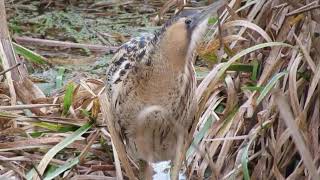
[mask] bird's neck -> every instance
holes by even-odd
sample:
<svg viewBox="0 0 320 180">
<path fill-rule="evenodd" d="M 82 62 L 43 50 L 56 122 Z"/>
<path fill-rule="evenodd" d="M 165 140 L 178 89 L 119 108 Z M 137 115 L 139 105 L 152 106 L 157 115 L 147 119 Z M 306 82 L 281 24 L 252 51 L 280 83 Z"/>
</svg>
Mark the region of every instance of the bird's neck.
<svg viewBox="0 0 320 180">
<path fill-rule="evenodd" d="M 188 49 L 180 44 L 173 42 L 171 42 L 167 40 L 168 41 L 163 41 L 159 43 L 158 47 L 157 56 L 155 63 L 168 71 L 179 72 L 183 71 L 190 60 L 190 58 L 187 53 Z"/>
</svg>

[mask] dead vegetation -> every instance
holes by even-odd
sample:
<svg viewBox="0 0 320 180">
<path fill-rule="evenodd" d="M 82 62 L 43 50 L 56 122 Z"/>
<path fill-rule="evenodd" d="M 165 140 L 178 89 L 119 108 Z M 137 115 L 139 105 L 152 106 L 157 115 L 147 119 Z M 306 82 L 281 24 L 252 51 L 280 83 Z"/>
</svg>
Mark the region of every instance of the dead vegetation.
<svg viewBox="0 0 320 180">
<path fill-rule="evenodd" d="M 201 61 L 196 62 L 196 68 L 199 81 L 197 96 L 199 104 L 198 117 L 199 121 L 193 138 L 193 142 L 186 155 L 185 174 L 192 179 L 320 179 L 320 134 L 320 100 L 319 96 L 320 62 L 320 9 L 317 1 L 292 1 L 266 0 L 246 1 L 232 0 L 220 15 L 220 20 L 213 16 L 209 21 L 211 28 L 198 50 Z M 0 4 L 0 36 L 1 40 L 0 55 L 2 66 L 0 89 L 1 104 L 0 109 L 1 130 L 0 135 L 0 178 L 25 179 L 118 179 L 136 176 L 137 169 L 134 164 L 129 163 L 120 165 L 119 159 L 127 158 L 125 153 L 118 154 L 113 151 L 115 145 L 111 141 L 109 132 L 104 128 L 106 124 L 100 111 L 106 102 L 101 101 L 104 86 L 102 78 L 87 78 L 81 75 L 70 78 L 64 87 L 62 81 L 56 81 L 61 87 L 46 96 L 36 84 L 36 80 L 30 77 L 24 61 L 41 62 L 54 66 L 47 58 L 33 52 L 12 42 L 7 28 L 4 11 L 4 0 Z M 65 43 L 39 40 L 32 43 L 52 43 L 61 48 L 84 48 L 91 50 L 107 50 L 113 46 L 103 44 L 86 46 L 85 42 Z M 101 15 L 103 8 L 115 5 L 102 1 L 86 6 L 89 10 Z M 175 5 L 182 9 L 181 1 L 170 1 L 159 11 L 161 16 Z M 64 8 L 58 0 L 55 5 L 49 0 L 45 6 Z M 119 4 L 135 6 L 137 2 L 123 2 Z M 155 1 L 151 1 L 157 6 L 163 5 Z M 17 38 L 17 43 L 27 39 Z M 18 8 L 26 7 L 22 2 Z M 57 79 L 63 77 L 57 73 Z M 157 13 L 151 12 L 153 18 Z"/>
</svg>

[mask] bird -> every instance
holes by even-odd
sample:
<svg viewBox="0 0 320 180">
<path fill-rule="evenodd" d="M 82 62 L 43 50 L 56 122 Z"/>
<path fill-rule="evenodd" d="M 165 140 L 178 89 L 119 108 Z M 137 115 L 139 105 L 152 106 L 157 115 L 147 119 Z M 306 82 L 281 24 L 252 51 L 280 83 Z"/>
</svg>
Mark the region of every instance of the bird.
<svg viewBox="0 0 320 180">
<path fill-rule="evenodd" d="M 115 128 L 125 145 L 127 153 L 135 160 L 147 165 L 150 163 L 170 160 L 173 161 L 176 156 L 176 152 L 179 148 L 179 137 L 182 137 L 183 142 L 182 144 L 186 142 L 186 138 L 195 120 L 195 116 L 197 105 L 195 96 L 196 86 L 196 80 L 193 62 L 195 58 L 195 51 L 197 46 L 208 27 L 207 23 L 210 16 L 216 8 L 216 5 L 212 5 L 198 13 L 184 17 L 176 16 L 167 21 L 161 29 L 152 34 L 134 38 L 120 46 L 107 69 L 106 76 L 106 93 L 113 110 L 114 124 Z"/>
</svg>

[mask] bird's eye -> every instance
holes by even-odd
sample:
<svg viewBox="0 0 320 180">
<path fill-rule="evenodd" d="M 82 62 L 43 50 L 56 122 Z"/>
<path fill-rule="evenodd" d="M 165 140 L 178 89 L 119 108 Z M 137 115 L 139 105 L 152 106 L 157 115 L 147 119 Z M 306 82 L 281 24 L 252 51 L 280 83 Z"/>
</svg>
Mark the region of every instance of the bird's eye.
<svg viewBox="0 0 320 180">
<path fill-rule="evenodd" d="M 192 21 L 190 20 L 192 19 L 186 19 L 185 22 L 185 24 L 190 25 Z"/>
</svg>

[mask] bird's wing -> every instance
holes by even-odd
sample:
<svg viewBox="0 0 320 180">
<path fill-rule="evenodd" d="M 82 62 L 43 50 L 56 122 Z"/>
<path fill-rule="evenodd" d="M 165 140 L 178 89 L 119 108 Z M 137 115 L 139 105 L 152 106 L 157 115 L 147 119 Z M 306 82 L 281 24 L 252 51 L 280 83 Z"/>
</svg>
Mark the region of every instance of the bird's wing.
<svg viewBox="0 0 320 180">
<path fill-rule="evenodd" d="M 111 63 L 108 68 L 107 73 L 107 81 L 106 83 L 108 95 L 111 95 L 114 90 L 115 85 L 116 86 L 123 81 L 131 71 L 139 65 L 137 64 L 145 63 L 147 66 L 149 62 L 150 61 L 148 57 L 148 49 L 150 46 L 152 42 L 153 35 L 145 35 L 145 36 L 137 38 L 132 39 L 128 42 L 122 45 L 117 51 L 113 58 Z M 110 98 L 113 96 L 109 96 Z"/>
<path fill-rule="evenodd" d="M 115 107 L 119 98 L 119 91 L 123 90 L 126 85 L 124 82 L 128 75 L 132 74 L 136 71 L 140 71 L 138 70 L 139 64 L 144 63 L 148 63 L 147 52 L 148 54 L 148 49 L 152 40 L 153 36 L 149 35 L 138 38 L 132 39 L 128 42 L 119 47 L 112 60 L 107 70 L 106 75 L 107 75 L 106 88 L 107 96 L 111 104 L 111 105 Z M 120 136 L 125 140 L 126 135 L 124 137 L 125 130 L 119 127 L 118 119 L 115 119 L 116 128 Z"/>
</svg>

